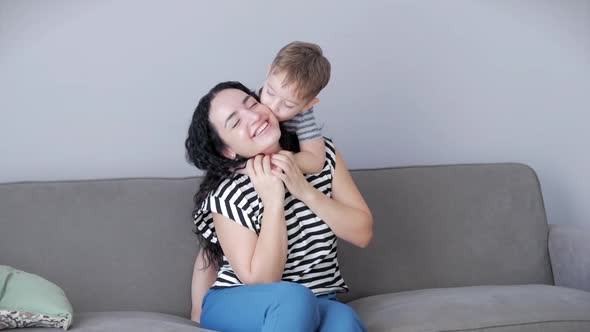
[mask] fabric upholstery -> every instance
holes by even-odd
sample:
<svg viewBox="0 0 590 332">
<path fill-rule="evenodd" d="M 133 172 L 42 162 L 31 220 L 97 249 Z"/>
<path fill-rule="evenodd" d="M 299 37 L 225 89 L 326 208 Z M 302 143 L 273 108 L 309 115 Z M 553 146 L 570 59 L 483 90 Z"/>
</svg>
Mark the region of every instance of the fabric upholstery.
<svg viewBox="0 0 590 332">
<path fill-rule="evenodd" d="M 522 164 L 488 164 L 414 167 L 359 171 L 354 172 L 354 177 L 374 216 L 373 238 L 368 248 L 361 250 L 341 241 L 339 256 L 342 273 L 352 291 L 340 298 L 350 300 L 365 296 L 400 291 L 431 288 L 482 285 L 553 284 L 547 245 L 548 228 L 539 183 L 533 170 Z"/>
<path fill-rule="evenodd" d="M 586 292 L 542 285 L 554 285 L 548 247 L 548 228 L 539 183 L 533 170 L 522 164 L 481 164 L 408 167 L 353 171 L 352 175 L 372 211 L 374 218 L 374 237 L 368 248 L 359 249 L 340 241 L 339 257 L 342 273 L 351 290 L 340 298 L 351 302 L 375 330 L 402 331 L 398 328 L 403 325 L 412 331 L 425 326 L 420 322 L 440 323 L 451 331 L 459 326 L 448 323 L 452 320 L 466 331 L 586 331 L 589 312 Z M 199 247 L 192 220 L 193 196 L 202 178 L 159 179 L 158 178 L 0 184 L 0 263 L 43 276 L 61 286 L 75 310 L 74 331 L 138 330 L 145 331 L 179 331 L 190 327 L 190 287 L 193 264 Z M 580 263 L 586 261 L 567 257 L 588 251 L 577 238 L 555 231 L 552 252 L 555 261 Z M 563 273 L 556 278 L 564 285 L 585 283 L 574 274 Z M 552 310 L 557 321 L 541 321 L 539 317 Z M 495 318 L 508 324 L 491 326 Z M 469 311 L 462 301 L 468 301 L 475 310 Z M 382 322 L 391 322 L 390 330 L 381 326 Z M 484 288 L 465 286 L 497 285 Z"/>
<path fill-rule="evenodd" d="M 554 276 L 556 285 L 584 290 L 590 292 L 590 227 L 581 225 L 562 224 L 550 226 L 549 245 L 549 249 Z"/>
<path fill-rule="evenodd" d="M 144 332 L 204 332 L 209 330 L 197 327 L 197 324 L 187 319 L 161 313 L 145 312 L 122 311 L 118 312 L 87 312 L 77 314 L 75 322 L 68 331 L 77 332 L 101 332 L 105 331 Z M 23 332 L 56 332 L 60 329 L 35 328 L 23 330 Z"/>
<path fill-rule="evenodd" d="M 189 317 L 190 309 L 190 285 L 193 266 L 198 246 L 191 215 L 193 206 L 192 199 L 198 185 L 197 178 L 187 179 L 133 179 L 0 184 L 0 222 L 3 235 L 0 244 L 0 262 L 25 271 L 41 275 L 62 287 L 76 312 L 126 310 L 161 312 Z"/>
<path fill-rule="evenodd" d="M 479 286 L 455 288 L 428 289 L 379 295 L 356 300 L 348 303 L 355 309 L 370 331 L 414 332 L 463 331 L 546 331 L 590 331 L 590 293 L 573 289 L 543 285 L 520 285 L 516 286 Z"/>
</svg>

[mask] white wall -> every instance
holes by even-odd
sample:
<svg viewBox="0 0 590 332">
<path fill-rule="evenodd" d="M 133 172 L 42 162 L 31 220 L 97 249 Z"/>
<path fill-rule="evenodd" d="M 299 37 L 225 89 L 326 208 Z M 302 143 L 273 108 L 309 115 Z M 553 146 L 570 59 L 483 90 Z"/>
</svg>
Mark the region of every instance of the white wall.
<svg viewBox="0 0 590 332">
<path fill-rule="evenodd" d="M 199 97 L 220 80 L 239 80 L 252 88 L 261 84 L 266 67 L 280 47 L 294 39 L 320 43 L 333 65 L 333 78 L 321 96 L 317 114 L 326 135 L 333 138 L 351 168 L 363 168 L 423 164 L 517 161 L 531 165 L 539 174 L 551 223 L 590 222 L 590 185 L 586 176 L 590 168 L 588 121 L 590 108 L 590 1 L 515 0 L 511 1 L 292 1 L 288 3 L 277 1 L 30 1 L 0 0 L 0 182 L 42 180 L 156 176 L 171 177 L 201 174 L 185 162 L 183 145 L 190 117 Z"/>
</svg>

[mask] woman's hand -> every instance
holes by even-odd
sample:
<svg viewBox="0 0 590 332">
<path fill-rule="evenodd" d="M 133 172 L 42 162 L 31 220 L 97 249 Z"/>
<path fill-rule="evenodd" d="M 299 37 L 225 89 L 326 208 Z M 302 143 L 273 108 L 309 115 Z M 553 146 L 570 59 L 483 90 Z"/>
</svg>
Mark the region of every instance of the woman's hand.
<svg viewBox="0 0 590 332">
<path fill-rule="evenodd" d="M 272 166 L 272 173 L 277 177 L 281 179 L 291 194 L 300 200 L 305 201 L 306 196 L 313 188 L 307 181 L 296 163 L 292 152 L 283 150 L 276 154 L 273 154 L 271 158 Z"/>
<path fill-rule="evenodd" d="M 250 178 L 256 191 L 265 205 L 272 204 L 279 204 L 282 206 L 284 202 L 285 189 L 283 183 L 280 178 L 273 174 L 271 170 L 271 161 L 270 156 L 258 155 L 247 160 L 246 169 L 246 173 Z"/>
</svg>

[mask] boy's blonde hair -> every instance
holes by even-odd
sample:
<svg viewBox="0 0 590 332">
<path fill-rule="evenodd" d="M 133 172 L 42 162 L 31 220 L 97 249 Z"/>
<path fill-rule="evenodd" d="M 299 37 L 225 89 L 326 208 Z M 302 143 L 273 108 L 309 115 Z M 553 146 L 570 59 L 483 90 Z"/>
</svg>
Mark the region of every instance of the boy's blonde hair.
<svg viewBox="0 0 590 332">
<path fill-rule="evenodd" d="M 306 101 L 313 98 L 328 84 L 330 77 L 331 65 L 327 58 L 323 56 L 322 49 L 316 44 L 298 41 L 294 41 L 281 49 L 277 54 L 271 65 L 270 73 L 287 72 L 283 85 L 290 85 L 294 83 L 297 96 L 301 99 Z"/>
</svg>

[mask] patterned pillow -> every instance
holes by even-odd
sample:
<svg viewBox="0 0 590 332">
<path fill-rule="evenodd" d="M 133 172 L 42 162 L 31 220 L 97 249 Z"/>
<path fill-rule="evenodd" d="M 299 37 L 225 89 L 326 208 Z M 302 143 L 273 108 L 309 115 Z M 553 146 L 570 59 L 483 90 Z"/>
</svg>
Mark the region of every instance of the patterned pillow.
<svg viewBox="0 0 590 332">
<path fill-rule="evenodd" d="M 53 283 L 37 275 L 21 271 L 8 266 L 0 265 L 0 330 L 12 328 L 35 327 L 47 327 L 68 329 L 72 322 L 73 316 L 73 310 L 71 305 L 62 289 Z"/>
</svg>

